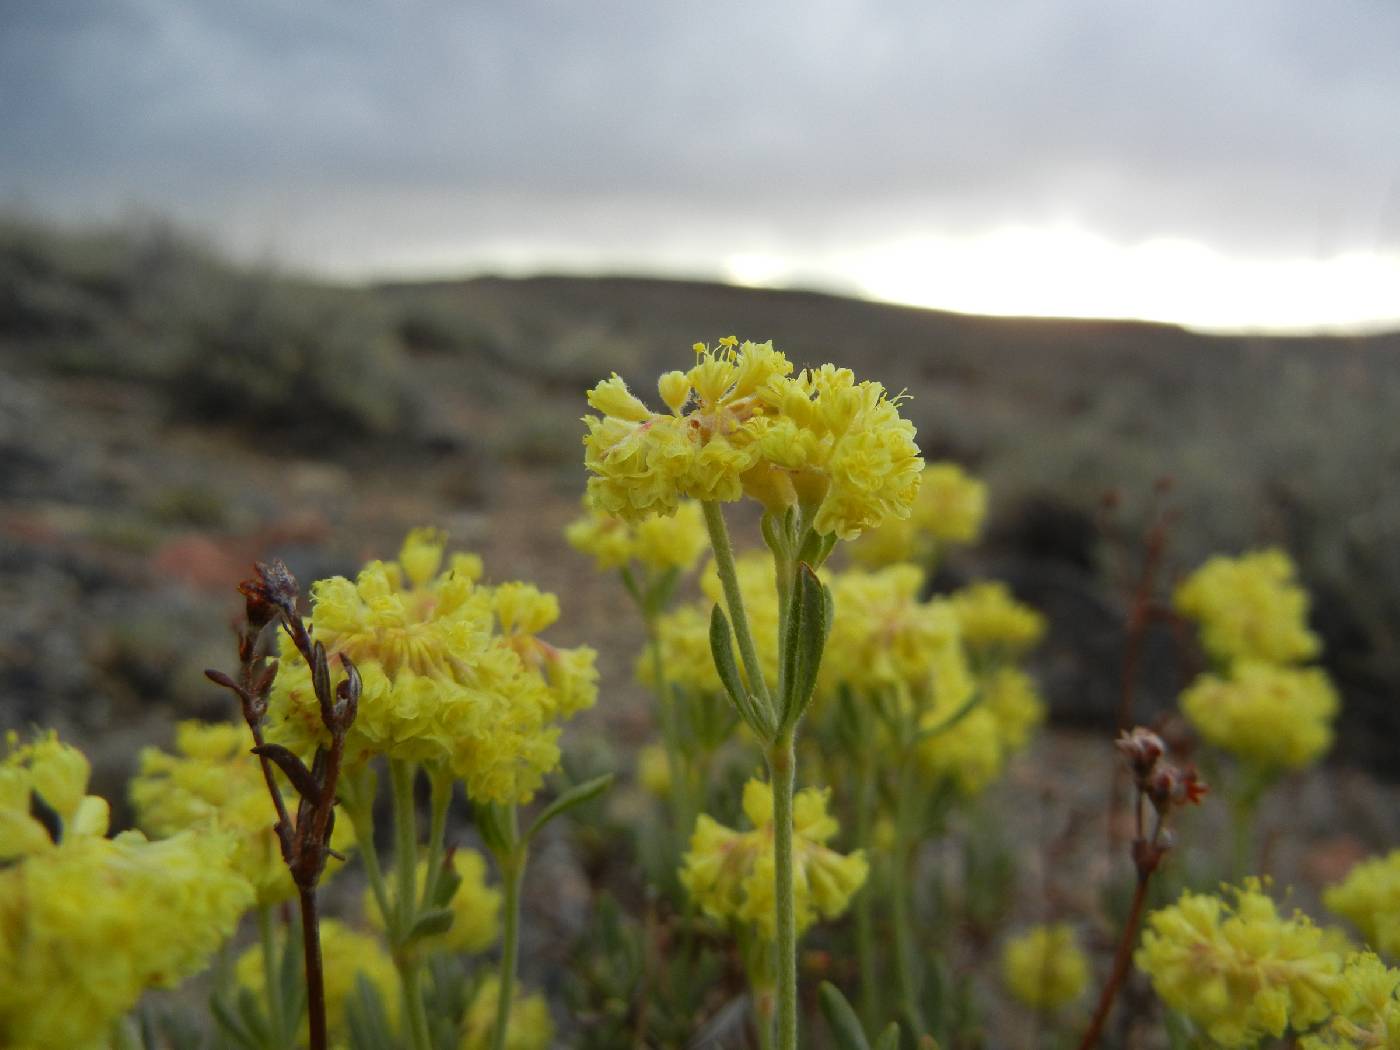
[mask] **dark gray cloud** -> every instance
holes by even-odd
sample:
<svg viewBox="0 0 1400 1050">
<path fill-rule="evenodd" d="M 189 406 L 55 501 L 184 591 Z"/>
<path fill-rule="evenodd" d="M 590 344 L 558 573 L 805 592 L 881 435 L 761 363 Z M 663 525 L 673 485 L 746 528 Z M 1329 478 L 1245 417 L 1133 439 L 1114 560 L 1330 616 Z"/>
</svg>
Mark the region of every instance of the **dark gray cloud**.
<svg viewBox="0 0 1400 1050">
<path fill-rule="evenodd" d="M 403 237 L 505 244 L 513 236 L 607 242 L 620 249 L 649 237 L 663 251 L 748 228 L 785 243 L 826 248 L 916 228 L 961 235 L 1001 225 L 1067 221 L 1123 242 L 1177 235 L 1243 254 L 1400 250 L 1400 5 L 1387 0 L 1172 0 L 1014 0 L 976 5 L 948 0 L 659 3 L 506 1 L 377 3 L 336 0 L 9 0 L 0 7 L 0 196 L 59 214 L 86 215 L 132 206 L 166 209 L 252 243 L 293 230 L 328 250 L 403 251 Z"/>
</svg>

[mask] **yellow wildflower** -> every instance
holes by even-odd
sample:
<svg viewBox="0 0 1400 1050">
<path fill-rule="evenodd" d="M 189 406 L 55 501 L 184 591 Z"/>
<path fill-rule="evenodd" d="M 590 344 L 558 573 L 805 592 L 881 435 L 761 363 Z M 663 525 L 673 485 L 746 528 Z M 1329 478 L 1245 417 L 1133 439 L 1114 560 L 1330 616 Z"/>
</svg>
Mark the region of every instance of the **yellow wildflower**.
<svg viewBox="0 0 1400 1050">
<path fill-rule="evenodd" d="M 1226 888 L 1233 904 L 1219 896 L 1185 892 L 1176 904 L 1152 913 L 1135 956 L 1135 964 L 1149 976 L 1157 993 L 1168 1006 L 1183 1013 L 1221 1047 L 1251 1047 L 1266 1036 L 1280 1037 L 1290 1025 L 1299 1032 L 1321 1022 L 1347 1002 L 1347 992 L 1342 976 L 1342 956 L 1329 948 L 1327 935 L 1300 912 L 1283 918 L 1258 879 L 1247 879 L 1241 888 Z"/>
<path fill-rule="evenodd" d="M 1302 1037 L 1299 1044 L 1301 1050 L 1393 1050 L 1400 1045 L 1400 1001 L 1396 998 L 1400 985 L 1400 970 L 1389 968 L 1373 953 L 1357 953 L 1348 958 L 1342 976 L 1347 1001 L 1322 1030 Z"/>
<path fill-rule="evenodd" d="M 921 463 L 912 428 L 879 383 L 856 382 L 851 371 L 826 365 L 792 376 L 792 364 L 769 344 L 723 342 L 715 350 L 701 348 L 690 371 L 666 373 L 658 385 L 670 414 L 652 413 L 615 374 L 589 392 L 589 405 L 602 415 L 585 417 L 590 501 L 597 510 L 629 520 L 672 513 L 683 499 L 733 502 L 748 492 L 773 512 L 800 505 L 812 514 L 816 532 L 850 539 L 891 519 L 907 517 L 918 488 Z"/>
<path fill-rule="evenodd" d="M 517 989 L 511 1006 L 505 1047 L 509 1050 L 547 1050 L 553 1044 L 554 1028 L 547 1004 L 541 995 L 525 995 Z M 500 991 L 499 979 L 494 973 L 484 978 L 474 995 L 465 1015 L 460 1050 L 487 1050 L 491 1043 L 491 1038 L 498 1013 L 498 1002 Z"/>
<path fill-rule="evenodd" d="M 918 756 L 922 768 L 935 779 L 945 781 L 963 796 L 979 794 L 1000 776 L 1010 755 L 995 717 L 989 709 L 979 703 L 951 726 L 924 739 L 918 746 Z M 925 713 L 920 722 L 921 729 L 929 729 L 946 724 L 954 716 L 961 705 L 945 705 L 939 704 Z"/>
<path fill-rule="evenodd" d="M 1338 697 L 1327 675 L 1319 669 L 1282 666 L 1247 661 L 1234 664 L 1226 677 L 1203 673 L 1180 697 L 1181 709 L 1207 742 L 1233 753 L 1243 761 L 1265 771 L 1302 768 L 1319 758 L 1329 748 L 1333 737 L 1331 722 L 1339 707 Z"/>
<path fill-rule="evenodd" d="M 1395 850 L 1382 857 L 1375 857 L 1355 865 L 1341 882 L 1326 889 L 1323 898 L 1328 909 L 1348 919 L 1361 931 L 1369 946 L 1391 957 L 1400 957 L 1400 850 Z"/>
<path fill-rule="evenodd" d="M 831 575 L 830 582 L 836 615 L 822 659 L 820 691 L 828 694 L 842 684 L 863 695 L 892 692 L 908 696 L 915 704 L 955 709 L 967 701 L 974 687 L 961 643 L 958 624 L 946 600 L 919 601 L 923 574 L 913 565 L 897 565 L 873 572 L 852 571 Z"/>
<path fill-rule="evenodd" d="M 1007 942 L 1002 954 L 1002 976 L 1008 987 L 1016 998 L 1028 1006 L 1039 1009 L 1054 1009 L 1076 1000 L 1083 994 L 1089 978 L 1088 962 L 1077 942 L 1073 929 L 1066 924 L 1036 926 Z"/>
<path fill-rule="evenodd" d="M 85 794 L 91 769 L 88 760 L 76 747 L 62 743 L 53 731 L 38 735 L 27 744 L 20 744 L 18 734 L 13 731 L 6 734 L 6 755 L 0 762 L 0 864 L 24 856 L 52 849 L 55 844 L 51 830 L 35 816 L 36 799 L 57 817 L 59 838 L 66 841 L 81 837 L 104 836 L 108 830 L 109 808 L 105 799 Z"/>
<path fill-rule="evenodd" d="M 277 816 L 257 759 L 249 753 L 251 741 L 245 727 L 224 723 L 185 721 L 177 726 L 174 755 L 152 747 L 142 750 L 137 773 L 128 788 L 139 827 L 152 838 L 163 838 L 186 830 L 216 827 L 229 832 L 236 845 L 232 866 L 253 884 L 258 904 L 265 905 L 292 898 L 296 893 L 273 827 Z M 350 821 L 338 821 L 332 837 L 333 848 L 343 852 L 355 842 Z M 296 795 L 278 772 L 285 799 L 293 799 Z M 336 870 L 341 863 L 332 856 L 326 870 Z"/>
<path fill-rule="evenodd" d="M 981 691 L 980 705 L 985 708 L 996 722 L 1003 747 L 1010 752 L 1019 751 L 1028 743 L 1031 733 L 1045 719 L 1045 704 L 1030 676 L 1014 667 L 1000 667 L 980 677 L 978 687 Z"/>
<path fill-rule="evenodd" d="M 184 833 L 160 842 L 149 842 L 138 832 L 127 832 L 114 839 L 80 835 L 0 869 L 0 1046 L 89 1050 L 105 1047 L 111 1025 L 133 1007 L 146 989 L 173 987 L 206 967 L 216 950 L 231 934 L 254 897 L 249 883 L 228 866 L 234 843 L 221 832 Z"/>
<path fill-rule="evenodd" d="M 585 497 L 583 516 L 568 525 L 565 535 L 571 546 L 583 553 L 592 555 L 599 571 L 622 568 L 634 560 L 653 571 L 678 570 L 684 572 L 691 570 L 708 547 L 709 539 L 700 505 L 691 500 L 680 503 L 674 514 L 668 517 L 651 517 L 631 522 L 594 510 Z"/>
<path fill-rule="evenodd" d="M 987 491 L 984 483 L 968 474 L 958 465 L 947 461 L 925 465 L 917 499 L 908 518 L 890 520 L 879 528 L 866 533 L 851 547 L 852 555 L 863 565 L 878 567 L 903 562 L 927 565 L 942 544 L 963 544 L 975 541 L 981 532 L 987 509 Z"/>
<path fill-rule="evenodd" d="M 443 572 L 444 538 L 431 530 L 414 530 L 405 543 L 399 562 L 371 562 L 353 582 L 340 576 L 313 584 L 311 627 L 332 658 L 343 653 L 355 661 L 363 682 L 358 714 L 346 743 L 351 763 L 376 754 L 450 767 L 477 801 L 527 801 L 559 759 L 557 722 L 592 704 L 596 697 L 595 653 L 587 647 L 559 648 L 538 637 L 558 616 L 557 598 L 525 583 L 480 586 L 481 562 L 472 556 L 454 555 Z M 271 700 L 272 737 L 296 750 L 308 751 L 325 736 L 308 669 L 284 639 L 283 660 Z"/>
<path fill-rule="evenodd" d="M 976 656 L 1018 656 L 1038 643 L 1045 631 L 1045 619 L 1039 612 L 1013 598 L 1008 587 L 1001 582 L 985 581 L 970 585 L 954 593 L 949 599 L 961 630 L 964 643 Z"/>
<path fill-rule="evenodd" d="M 698 817 L 689 852 L 683 858 L 681 881 L 700 908 L 712 918 L 756 927 L 768 938 L 775 936 L 773 801 L 771 786 L 755 779 L 746 783 L 742 807 L 754 830 L 742 832 L 727 828 L 706 815 Z M 796 793 L 793 815 L 793 850 L 795 913 L 799 933 L 821 916 L 831 920 L 842 913 L 869 873 L 863 849 L 844 856 L 825 845 L 840 829 L 827 810 L 829 790 L 808 788 Z"/>
<path fill-rule="evenodd" d="M 637 757 L 636 775 L 638 783 L 647 791 L 658 798 L 669 797 L 672 787 L 670 764 L 666 749 L 660 744 L 649 744 L 638 750 Z"/>
<path fill-rule="evenodd" d="M 392 960 L 378 937 L 358 932 L 337 919 L 321 918 L 320 931 L 325 989 L 328 1043 L 337 1050 L 349 1046 L 349 1027 L 347 1017 L 347 1004 L 355 993 L 358 979 L 361 975 L 375 988 L 391 1027 L 397 1027 L 400 999 L 398 975 Z M 260 946 L 255 944 L 241 954 L 235 965 L 235 976 L 238 984 L 248 989 L 261 999 L 266 993 L 265 967 Z M 299 1039 L 303 1043 L 308 1040 L 308 1021 L 303 1017 Z"/>
<path fill-rule="evenodd" d="M 446 932 L 418 940 L 414 944 L 415 953 L 426 955 L 438 952 L 475 953 L 485 951 L 497 940 L 500 930 L 501 891 L 487 885 L 487 865 L 481 853 L 473 849 L 459 848 L 452 852 L 452 869 L 460 881 L 447 906 L 453 913 L 453 923 Z M 383 931 L 383 920 L 372 892 L 367 887 L 363 900 L 363 909 L 369 924 L 376 930 Z M 416 893 L 421 896 L 427 875 L 427 860 L 420 860 L 416 872 Z M 387 887 L 390 909 L 397 907 L 396 883 Z"/>
<path fill-rule="evenodd" d="M 1210 559 L 1177 589 L 1174 602 L 1179 612 L 1200 624 L 1202 643 L 1211 656 L 1220 662 L 1253 661 L 1280 663 L 1306 662 L 1320 652 L 1320 639 L 1307 627 L 1308 595 L 1295 581 L 1296 569 L 1285 551 L 1269 549 L 1232 558 L 1219 556 Z"/>
</svg>

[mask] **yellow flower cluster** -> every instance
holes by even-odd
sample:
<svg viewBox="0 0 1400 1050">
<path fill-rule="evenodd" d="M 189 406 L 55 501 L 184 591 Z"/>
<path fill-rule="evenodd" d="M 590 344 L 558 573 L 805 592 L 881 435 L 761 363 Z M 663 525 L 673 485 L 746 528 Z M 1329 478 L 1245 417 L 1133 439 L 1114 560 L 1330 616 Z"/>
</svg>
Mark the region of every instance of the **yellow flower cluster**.
<svg viewBox="0 0 1400 1050">
<path fill-rule="evenodd" d="M 670 796 L 672 788 L 672 780 L 669 760 L 665 747 L 659 744 L 650 744 L 642 747 L 637 751 L 636 768 L 636 780 L 643 788 L 657 798 L 666 798 Z"/>
<path fill-rule="evenodd" d="M 1229 751 L 1260 770 L 1297 769 L 1312 763 L 1328 749 L 1333 737 L 1331 722 L 1339 707 L 1338 697 L 1327 675 L 1321 670 L 1247 661 L 1236 663 L 1226 675 L 1204 674 L 1197 678 L 1180 697 L 1181 709 L 1207 742 Z"/>
<path fill-rule="evenodd" d="M 414 943 L 415 952 L 424 955 L 440 952 L 473 953 L 484 951 L 496 941 L 500 931 L 501 891 L 487 885 L 487 865 L 481 853 L 471 849 L 456 849 L 452 855 L 452 869 L 461 881 L 447 906 L 453 912 L 453 923 L 446 932 L 419 940 Z M 383 930 L 383 919 L 371 891 L 367 889 L 364 894 L 363 907 L 368 923 L 377 930 Z M 422 895 L 427 873 L 427 861 L 423 860 L 418 863 L 416 875 L 417 894 Z M 388 886 L 390 908 L 396 907 L 396 886 Z"/>
<path fill-rule="evenodd" d="M 0 1046 L 83 1049 L 105 1047 L 111 1025 L 131 1009 L 147 988 L 170 988 L 205 968 L 214 952 L 230 936 L 253 897 L 250 885 L 228 866 L 234 843 L 216 832 L 186 833 L 161 842 L 149 842 L 137 832 L 127 832 L 111 840 L 95 836 L 75 837 L 0 870 Z"/>
<path fill-rule="evenodd" d="M 1018 1000 L 1036 1009 L 1054 1009 L 1074 1001 L 1082 995 L 1089 979 L 1088 961 L 1078 944 L 1073 929 L 1066 924 L 1036 926 L 1007 942 L 1002 954 L 1002 974 L 1007 987 Z"/>
<path fill-rule="evenodd" d="M 336 919 L 322 918 L 319 923 L 323 961 L 328 1043 L 337 1050 L 342 1050 L 349 1045 L 349 1025 L 347 1017 L 347 1004 L 355 993 L 358 979 L 362 976 L 375 988 L 391 1027 L 397 1027 L 400 999 L 398 976 L 392 960 L 378 938 L 356 931 Z M 241 954 L 235 965 L 235 977 L 239 985 L 250 990 L 261 1000 L 266 993 L 265 967 L 260 947 L 254 944 Z M 300 1039 L 303 1044 L 308 1038 L 308 1022 L 303 1017 Z"/>
<path fill-rule="evenodd" d="M 877 529 L 866 533 L 852 546 L 851 553 L 858 562 L 870 568 L 905 562 L 927 566 L 942 545 L 970 543 L 978 539 L 987 512 L 987 491 L 984 483 L 968 474 L 957 463 L 928 463 L 923 470 L 919 494 L 908 518 L 891 520 Z"/>
<path fill-rule="evenodd" d="M 949 601 L 960 628 L 964 644 L 979 662 L 984 662 L 982 658 L 1012 658 L 1020 656 L 1039 642 L 1045 633 L 1045 618 L 1034 609 L 1015 600 L 1006 584 L 995 581 L 983 581 L 963 588 L 951 595 Z"/>
<path fill-rule="evenodd" d="M 1300 1050 L 1393 1050 L 1400 1045 L 1400 1001 L 1396 998 L 1400 985 L 1400 970 L 1389 968 L 1373 953 L 1357 953 L 1348 958 L 1342 977 L 1346 998 L 1345 1003 L 1322 1030 L 1302 1037 L 1299 1043 Z"/>
<path fill-rule="evenodd" d="M 1213 658 L 1225 664 L 1235 661 L 1259 661 L 1282 664 L 1303 662 L 1318 656 L 1321 642 L 1307 627 L 1308 595 L 1295 581 L 1296 569 L 1286 553 L 1275 548 L 1233 557 L 1217 556 L 1207 561 L 1177 589 L 1174 600 L 1178 612 L 1200 624 L 1202 643 Z"/>
<path fill-rule="evenodd" d="M 1280 1037 L 1289 1026 L 1303 1032 L 1346 1006 L 1347 994 L 1342 974 L 1343 956 L 1331 946 L 1328 935 L 1300 912 L 1284 918 L 1257 879 L 1247 879 L 1242 887 L 1229 890 L 1233 904 L 1219 896 L 1185 892 L 1176 904 L 1150 914 L 1134 963 L 1149 975 L 1157 993 L 1167 1005 L 1183 1013 L 1222 1048 L 1251 1047 L 1266 1036 Z"/>
<path fill-rule="evenodd" d="M 1354 866 L 1342 882 L 1325 890 L 1323 899 L 1327 909 L 1348 919 L 1361 931 L 1369 946 L 1392 957 L 1400 957 L 1400 850 L 1395 850 L 1383 857 L 1372 858 Z"/>
<path fill-rule="evenodd" d="M 650 517 L 637 521 L 629 521 L 594 509 L 585 497 L 583 515 L 566 527 L 565 536 L 570 545 L 582 553 L 592 556 L 599 571 L 621 569 L 634 560 L 652 571 L 678 570 L 683 572 L 691 570 L 710 543 L 700 504 L 690 501 L 680 503 L 673 514 L 667 517 Z"/>
<path fill-rule="evenodd" d="M 743 809 L 753 828 L 743 832 L 723 826 L 707 815 L 699 816 L 682 866 L 681 881 L 690 895 L 710 918 L 756 927 L 766 938 L 775 936 L 776 910 L 774 895 L 773 794 L 769 784 L 751 779 L 744 788 Z M 825 845 L 840 828 L 827 809 L 829 790 L 806 788 L 795 795 L 793 815 L 794 892 L 797 929 L 801 933 L 820 916 L 830 919 L 840 915 L 868 875 L 868 864 L 862 850 L 844 856 Z"/>
<path fill-rule="evenodd" d="M 541 995 L 525 995 L 517 991 L 511 1004 L 505 1050 L 548 1050 L 553 1043 L 554 1029 L 548 1006 Z M 491 1037 L 498 1013 L 498 1000 L 500 992 L 499 978 L 493 973 L 484 979 L 472 999 L 465 1016 L 460 1050 L 486 1050 L 491 1044 Z"/>
<path fill-rule="evenodd" d="M 597 676 L 592 648 L 557 648 L 538 636 L 558 618 L 558 599 L 525 583 L 480 586 L 481 562 L 473 556 L 455 555 L 443 570 L 445 538 L 433 529 L 410 532 L 397 562 L 372 562 L 352 581 L 340 576 L 313 584 L 311 628 L 332 657 L 342 653 L 354 660 L 363 681 L 359 712 L 346 742 L 351 762 L 379 753 L 453 769 L 474 799 L 506 802 L 527 801 L 559 759 L 557 723 L 595 702 Z M 271 699 L 272 738 L 298 750 L 310 750 L 325 734 L 307 667 L 284 638 L 282 666 Z"/>
<path fill-rule="evenodd" d="M 972 695 L 973 683 L 961 643 L 957 621 L 945 600 L 920 601 L 923 574 L 917 566 L 902 564 L 871 572 L 855 570 L 832 575 L 829 579 L 836 614 L 823 656 L 818 691 L 829 695 L 841 684 L 866 697 L 890 692 L 907 698 L 918 707 L 958 708 Z"/>
<path fill-rule="evenodd" d="M 36 816 L 34 797 L 50 809 L 60 820 L 63 840 L 106 835 L 110 809 L 105 799 L 85 794 L 91 768 L 85 756 L 76 748 L 61 742 L 53 731 L 41 735 L 22 745 L 16 732 L 6 734 L 6 756 L 0 764 L 0 863 L 52 849 L 54 845 L 50 832 Z"/>
<path fill-rule="evenodd" d="M 599 511 L 628 520 L 673 513 L 682 499 L 730 502 L 751 494 L 773 512 L 800 505 L 811 513 L 817 533 L 848 539 L 909 513 L 918 489 L 922 464 L 911 424 L 899 416 L 899 398 L 890 399 L 880 383 L 856 381 L 850 370 L 826 365 L 794 375 L 791 363 L 770 345 L 725 339 L 713 350 L 697 344 L 697 362 L 690 370 L 668 372 L 659 380 L 659 393 L 670 412 L 654 414 L 615 374 L 589 391 L 589 405 L 601 415 L 586 415 L 585 462 L 590 472 L 589 499 Z"/>
<path fill-rule="evenodd" d="M 219 828 L 229 833 L 235 843 L 233 867 L 253 884 L 259 906 L 292 898 L 297 892 L 281 853 L 274 827 L 276 814 L 257 760 L 249 752 L 251 742 L 246 728 L 232 724 L 185 721 L 177 726 L 174 755 L 153 747 L 142 750 L 138 771 L 128 787 L 138 826 L 152 838 L 164 838 L 188 830 Z M 342 852 L 354 845 L 353 828 L 348 820 L 337 823 L 332 836 L 332 847 Z M 293 794 L 285 779 L 278 773 L 285 798 Z M 328 874 L 341 865 L 333 856 L 327 863 Z"/>
</svg>

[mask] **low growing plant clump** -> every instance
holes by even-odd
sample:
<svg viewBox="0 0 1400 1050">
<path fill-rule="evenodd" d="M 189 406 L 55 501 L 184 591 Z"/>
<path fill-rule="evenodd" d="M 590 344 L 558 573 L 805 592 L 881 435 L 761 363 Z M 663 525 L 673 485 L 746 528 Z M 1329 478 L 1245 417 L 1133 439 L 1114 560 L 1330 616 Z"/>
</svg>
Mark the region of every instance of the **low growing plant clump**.
<svg viewBox="0 0 1400 1050">
<path fill-rule="evenodd" d="M 659 379 L 656 413 L 613 375 L 589 391 L 584 441 L 589 493 L 567 542 L 618 578 L 646 634 L 635 675 L 652 693 L 659 739 L 637 755 L 636 780 L 651 796 L 626 842 L 645 887 L 632 918 L 605 897 L 567 967 L 540 990 L 521 987 L 522 883 L 539 834 L 567 813 L 581 836 L 607 820 L 592 805 L 613 779 L 565 776 L 563 726 L 600 696 L 594 650 L 549 641 L 560 601 L 526 581 L 502 582 L 432 528 L 412 531 L 395 559 L 312 584 L 306 599 L 284 565 L 262 565 L 241 587 L 247 604 L 235 671 L 208 675 L 234 697 L 244 725 L 182 723 L 171 751 L 145 749 L 129 794 L 140 830 L 107 837 L 107 803 L 88 794 L 85 757 L 50 733 L 8 740 L 0 783 L 0 1046 L 21 1048 L 539 1050 L 555 1045 L 949 1048 L 986 1045 L 975 989 L 948 961 L 960 932 L 991 940 L 1017 876 L 1010 853 L 978 828 L 980 801 L 1044 720 L 1045 706 L 1026 661 L 1048 624 L 996 580 L 938 593 L 931 584 L 946 553 L 978 539 L 987 509 L 986 487 L 952 463 L 924 463 L 899 397 L 832 364 L 799 371 L 774 347 L 726 338 Z M 1237 833 L 1223 878 L 1151 910 L 1150 891 L 1170 857 L 1176 815 L 1208 794 L 1196 767 L 1175 761 L 1159 732 L 1126 726 L 1116 743 L 1132 785 L 1127 852 L 1137 876 L 1110 961 L 1086 953 L 1087 917 L 1063 911 L 1000 939 L 998 978 L 1051 1047 L 1099 1043 L 1133 964 L 1152 982 L 1172 1047 L 1252 1047 L 1290 1035 L 1305 1049 L 1400 1046 L 1400 973 L 1384 963 L 1400 941 L 1398 854 L 1362 864 L 1325 896 L 1366 942 L 1280 907 L 1256 864 L 1251 832 L 1258 800 L 1285 772 L 1313 765 L 1328 748 L 1338 707 L 1289 557 L 1270 551 L 1212 560 L 1177 588 L 1174 603 L 1138 609 L 1198 629 L 1207 668 L 1182 692 L 1181 707 L 1230 803 Z M 966 876 L 957 922 L 930 887 L 929 853 L 960 832 Z M 143 997 L 201 974 L 209 1012 Z M 725 505 L 752 500 L 758 521 L 750 542 L 734 543 Z M 466 801 L 482 850 L 448 834 L 457 800 Z M 364 892 L 334 893 L 335 918 L 321 916 L 323 883 L 359 876 Z M 240 951 L 232 941 L 245 915 L 256 932 Z"/>
</svg>

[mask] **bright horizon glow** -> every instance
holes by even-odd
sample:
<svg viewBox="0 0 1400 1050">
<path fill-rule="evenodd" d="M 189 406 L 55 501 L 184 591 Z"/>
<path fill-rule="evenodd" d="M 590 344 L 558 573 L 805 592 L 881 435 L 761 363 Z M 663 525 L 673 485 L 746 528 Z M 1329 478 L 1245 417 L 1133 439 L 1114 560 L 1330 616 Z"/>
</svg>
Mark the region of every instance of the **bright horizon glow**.
<svg viewBox="0 0 1400 1050">
<path fill-rule="evenodd" d="M 400 215 L 372 227 L 353 221 L 317 222 L 294 238 L 274 237 L 258 245 L 236 234 L 224 241 L 242 259 L 280 260 L 347 280 L 451 280 L 473 275 L 633 275 L 721 281 L 744 287 L 814 290 L 896 304 L 981 315 L 1153 321 L 1213 332 L 1300 334 L 1321 333 L 1358 334 L 1400 329 L 1400 250 L 1352 251 L 1313 256 L 1234 256 L 1189 238 L 1160 238 L 1124 245 L 1071 224 L 1006 226 L 973 234 L 914 233 L 857 241 L 826 237 L 815 247 L 735 229 L 678 230 L 662 216 L 652 216 L 651 237 L 607 237 L 586 225 L 557 224 L 573 234 L 508 234 L 466 239 L 456 232 L 472 224 L 447 222 L 430 231 Z M 638 225 L 616 217 L 615 229 Z"/>
</svg>

